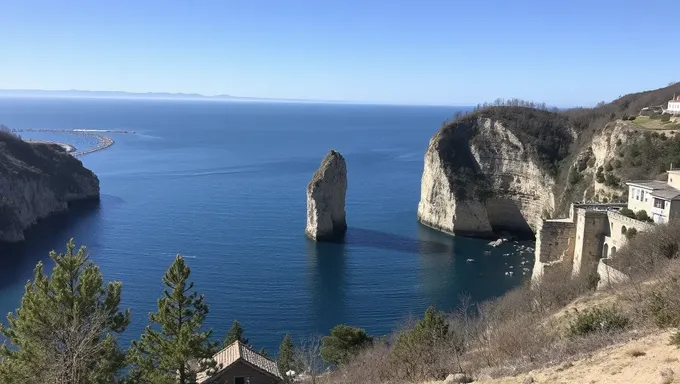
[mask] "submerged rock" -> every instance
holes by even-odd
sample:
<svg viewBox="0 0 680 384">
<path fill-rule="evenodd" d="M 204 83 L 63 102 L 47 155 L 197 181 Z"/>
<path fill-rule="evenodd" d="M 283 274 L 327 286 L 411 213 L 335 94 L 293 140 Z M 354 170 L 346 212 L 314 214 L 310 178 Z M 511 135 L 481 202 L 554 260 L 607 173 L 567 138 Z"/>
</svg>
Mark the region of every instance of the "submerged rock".
<svg viewBox="0 0 680 384">
<path fill-rule="evenodd" d="M 79 160 L 69 154 L 60 145 L 40 143 L 28 143 L 6 131 L 0 131 L 0 242 L 16 242 L 24 240 L 24 230 L 41 219 L 55 213 L 67 210 L 70 203 L 80 200 L 99 199 L 99 181 L 96 175 L 85 167 Z"/>
<path fill-rule="evenodd" d="M 347 172 L 345 160 L 339 152 L 332 150 L 324 158 L 319 168 L 315 173 L 307 186 L 307 221 L 305 233 L 311 238 L 319 241 L 336 239 L 345 234 L 347 227 L 346 220 L 345 203 L 347 184 Z"/>
</svg>

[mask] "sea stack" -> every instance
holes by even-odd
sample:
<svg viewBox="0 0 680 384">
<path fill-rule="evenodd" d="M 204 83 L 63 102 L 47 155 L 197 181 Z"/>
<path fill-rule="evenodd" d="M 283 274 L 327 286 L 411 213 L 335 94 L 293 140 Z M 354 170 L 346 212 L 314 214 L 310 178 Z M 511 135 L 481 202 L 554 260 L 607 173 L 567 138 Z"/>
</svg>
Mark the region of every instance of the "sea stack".
<svg viewBox="0 0 680 384">
<path fill-rule="evenodd" d="M 341 154 L 334 150 L 330 150 L 323 160 L 307 186 L 307 214 L 306 235 L 315 241 L 334 240 L 343 236 L 347 228 L 346 221 L 345 202 L 347 186 L 347 172 L 345 160 Z"/>
</svg>

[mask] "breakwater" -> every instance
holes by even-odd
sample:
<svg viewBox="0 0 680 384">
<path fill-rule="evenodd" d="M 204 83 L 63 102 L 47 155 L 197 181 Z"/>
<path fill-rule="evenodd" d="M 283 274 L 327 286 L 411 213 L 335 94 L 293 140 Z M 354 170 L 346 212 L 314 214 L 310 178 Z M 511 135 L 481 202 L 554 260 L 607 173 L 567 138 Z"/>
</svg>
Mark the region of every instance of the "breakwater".
<svg viewBox="0 0 680 384">
<path fill-rule="evenodd" d="M 71 151 L 69 153 L 76 157 L 103 150 L 113 145 L 115 142 L 111 137 L 100 134 L 103 133 L 130 134 L 136 133 L 134 131 L 120 130 L 107 130 L 85 129 L 62 130 L 52 129 L 16 129 L 12 132 L 40 132 L 45 133 L 68 134 L 86 136 L 96 139 L 97 143 L 94 147 Z M 67 147 L 74 147 L 73 145 L 66 143 L 55 143 Z"/>
</svg>

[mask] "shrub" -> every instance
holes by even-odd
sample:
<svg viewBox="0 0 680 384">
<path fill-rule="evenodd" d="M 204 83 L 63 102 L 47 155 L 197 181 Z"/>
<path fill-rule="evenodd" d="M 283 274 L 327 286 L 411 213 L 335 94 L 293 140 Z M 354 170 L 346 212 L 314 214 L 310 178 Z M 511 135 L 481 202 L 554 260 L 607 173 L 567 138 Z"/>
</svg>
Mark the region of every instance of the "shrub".
<svg viewBox="0 0 680 384">
<path fill-rule="evenodd" d="M 622 164 L 620 160 L 616 159 L 612 162 L 614 168 L 618 169 L 621 168 Z"/>
<path fill-rule="evenodd" d="M 572 169 L 569 175 L 569 182 L 571 185 L 575 185 L 576 184 L 583 179 L 581 175 L 576 168 L 572 168 Z"/>
<path fill-rule="evenodd" d="M 667 114 L 663 114 L 665 115 L 661 115 L 660 120 L 662 122 L 669 122 L 670 120 L 671 115 Z"/>
<path fill-rule="evenodd" d="M 629 323 L 629 319 L 614 308 L 606 308 L 604 309 L 596 308 L 578 313 L 573 321 L 570 323 L 568 332 L 570 336 L 582 336 L 597 332 L 613 332 L 620 331 L 626 328 Z"/>
<path fill-rule="evenodd" d="M 629 240 L 633 239 L 637 234 L 637 229 L 635 228 L 628 228 L 625 234 L 626 238 Z"/>
<path fill-rule="evenodd" d="M 653 320 L 656 325 L 663 328 L 668 327 L 676 327 L 680 326 L 680 308 L 677 307 L 678 301 L 679 300 L 668 293 L 678 293 L 663 289 L 654 289 L 647 298 L 645 308 L 646 312 Z"/>
<path fill-rule="evenodd" d="M 612 166 L 611 162 L 607 162 L 604 168 L 606 170 L 604 171 L 610 172 L 612 171 L 614 167 Z"/>
<path fill-rule="evenodd" d="M 345 364 L 352 358 L 358 354 L 360 350 L 372 344 L 373 338 L 367 335 L 364 329 L 341 324 L 331 329 L 330 336 L 324 336 L 322 339 L 322 344 L 320 352 L 323 360 L 332 364 L 338 365 Z"/>
<path fill-rule="evenodd" d="M 620 180 L 620 179 L 613 174 L 612 173 L 608 173 L 605 178 L 605 184 L 608 186 L 615 187 L 619 186 Z"/>
<path fill-rule="evenodd" d="M 635 219 L 636 217 L 635 213 L 632 210 L 628 208 L 623 208 L 619 210 L 619 213 L 627 217 Z"/>
<path fill-rule="evenodd" d="M 645 210 L 640 210 L 635 214 L 635 218 L 638 220 L 648 222 L 652 222 L 654 221 L 650 218 Z"/>
<path fill-rule="evenodd" d="M 676 347 L 680 348 L 680 332 L 676 332 L 672 334 L 670 338 L 670 343 L 671 345 L 675 345 Z"/>
<path fill-rule="evenodd" d="M 596 181 L 600 183 L 604 183 L 606 180 L 604 175 L 599 169 L 598 172 L 596 174 Z"/>
</svg>

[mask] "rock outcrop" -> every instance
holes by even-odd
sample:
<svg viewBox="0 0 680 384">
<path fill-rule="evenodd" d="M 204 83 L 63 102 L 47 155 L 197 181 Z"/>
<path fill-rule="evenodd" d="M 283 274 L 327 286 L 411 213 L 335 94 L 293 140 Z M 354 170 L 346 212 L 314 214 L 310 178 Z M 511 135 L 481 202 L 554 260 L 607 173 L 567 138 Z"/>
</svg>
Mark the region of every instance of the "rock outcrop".
<svg viewBox="0 0 680 384">
<path fill-rule="evenodd" d="M 476 112 L 443 126 L 431 140 L 425 155 L 425 162 L 421 185 L 421 197 L 418 208 L 418 220 L 424 224 L 447 233 L 485 237 L 497 232 L 507 231 L 523 235 L 531 235 L 542 217 L 551 215 L 555 207 L 555 196 L 553 192 L 556 171 L 553 165 L 568 154 L 567 150 L 574 137 L 565 119 L 556 113 L 520 107 L 498 107 Z M 542 137 L 542 128 L 552 130 L 549 137 Z"/>
<path fill-rule="evenodd" d="M 347 172 L 345 160 L 339 152 L 332 150 L 324 158 L 319 168 L 315 173 L 307 186 L 307 214 L 306 235 L 315 240 L 321 241 L 326 240 L 332 240 L 342 236 L 346 231 L 347 227 L 346 222 L 345 202 L 347 186 Z"/>
<path fill-rule="evenodd" d="M 24 230 L 41 219 L 55 213 L 67 210 L 70 203 L 80 200 L 98 199 L 99 195 L 99 181 L 96 175 L 84 167 L 80 161 L 63 150 L 58 144 L 30 144 L 9 133 L 0 131 L 0 242 L 16 242 L 24 240 Z"/>
</svg>

